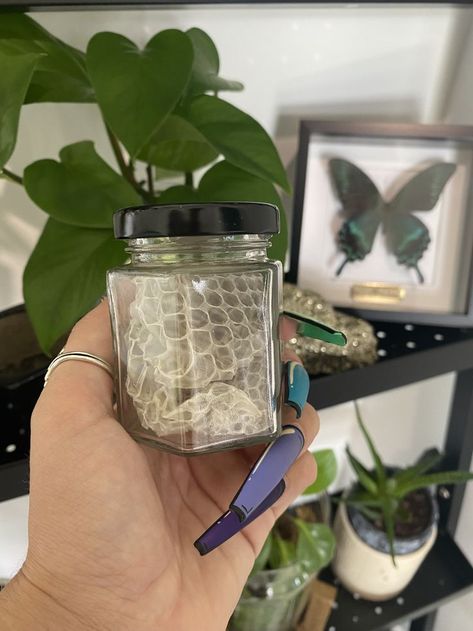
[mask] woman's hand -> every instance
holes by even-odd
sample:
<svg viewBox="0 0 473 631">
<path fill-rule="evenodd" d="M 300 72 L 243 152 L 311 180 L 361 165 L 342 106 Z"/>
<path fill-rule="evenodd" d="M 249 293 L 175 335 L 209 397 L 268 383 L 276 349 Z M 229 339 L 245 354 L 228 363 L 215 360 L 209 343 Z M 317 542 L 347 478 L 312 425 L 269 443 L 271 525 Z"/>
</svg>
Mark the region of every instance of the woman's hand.
<svg viewBox="0 0 473 631">
<path fill-rule="evenodd" d="M 254 448 L 189 458 L 180 457 L 138 445 L 115 419 L 112 402 L 112 381 L 104 369 L 72 360 L 55 369 L 33 412 L 32 423 L 29 546 L 25 565 L 0 596 L 0 627 L 17 631 L 93 631 L 189 631 L 224 631 L 255 559 L 275 520 L 315 477 L 315 459 L 304 450 L 286 476 L 286 491 L 272 508 L 215 551 L 201 558 L 192 542 L 224 511 L 263 448 Z M 87 351 L 112 362 L 112 346 L 107 303 L 103 302 L 76 325 L 65 349 Z M 283 422 L 297 422 L 304 434 L 307 448 L 318 431 L 318 416 L 309 404 L 298 421 L 293 410 L 285 409 Z"/>
</svg>

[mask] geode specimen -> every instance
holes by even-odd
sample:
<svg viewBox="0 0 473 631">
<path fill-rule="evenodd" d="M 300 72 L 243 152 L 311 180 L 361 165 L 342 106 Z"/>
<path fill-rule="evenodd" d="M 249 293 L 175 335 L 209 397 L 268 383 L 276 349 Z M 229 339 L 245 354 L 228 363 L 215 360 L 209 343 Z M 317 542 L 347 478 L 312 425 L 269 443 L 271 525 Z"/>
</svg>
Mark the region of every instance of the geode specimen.
<svg viewBox="0 0 473 631">
<path fill-rule="evenodd" d="M 350 316 L 332 308 L 320 294 L 309 290 L 304 290 L 290 284 L 284 284 L 284 309 L 306 315 L 342 332 L 347 336 L 347 345 L 343 347 L 325 343 L 318 340 L 296 336 L 288 342 L 288 347 L 295 351 L 302 361 L 310 374 L 332 374 L 371 364 L 377 360 L 377 340 L 372 327 L 369 323 L 361 319 Z"/>
</svg>

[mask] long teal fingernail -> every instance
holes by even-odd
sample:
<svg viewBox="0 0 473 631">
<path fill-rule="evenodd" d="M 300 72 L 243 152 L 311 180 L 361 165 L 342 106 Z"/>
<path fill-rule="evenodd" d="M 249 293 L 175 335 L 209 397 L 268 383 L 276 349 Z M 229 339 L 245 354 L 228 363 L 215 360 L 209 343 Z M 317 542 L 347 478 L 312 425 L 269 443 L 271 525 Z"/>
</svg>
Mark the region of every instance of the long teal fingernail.
<svg viewBox="0 0 473 631">
<path fill-rule="evenodd" d="M 304 367 L 297 362 L 290 361 L 285 364 L 286 390 L 284 403 L 292 407 L 296 410 L 297 419 L 301 416 L 303 408 L 306 404 L 309 392 L 310 382 L 308 374 Z"/>
<path fill-rule="evenodd" d="M 347 339 L 344 333 L 334 329 L 307 316 L 291 311 L 284 310 L 283 314 L 297 322 L 297 334 L 306 337 L 319 340 L 340 346 L 346 345 Z"/>
</svg>

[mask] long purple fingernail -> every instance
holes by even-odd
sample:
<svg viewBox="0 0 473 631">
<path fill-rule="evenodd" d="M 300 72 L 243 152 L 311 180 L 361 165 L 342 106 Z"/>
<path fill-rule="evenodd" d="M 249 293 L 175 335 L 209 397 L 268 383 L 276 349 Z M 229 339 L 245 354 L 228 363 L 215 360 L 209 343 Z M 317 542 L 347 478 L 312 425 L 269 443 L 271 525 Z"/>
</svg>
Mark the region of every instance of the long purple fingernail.
<svg viewBox="0 0 473 631">
<path fill-rule="evenodd" d="M 236 513 L 230 510 L 223 515 L 193 543 L 201 555 L 205 555 L 229 539 L 244 528 L 264 512 L 281 497 L 285 489 L 285 483 L 283 479 L 277 485 L 245 522 L 242 522 Z"/>
<path fill-rule="evenodd" d="M 285 425 L 281 434 L 263 453 L 253 467 L 240 489 L 231 503 L 230 508 L 239 516 L 241 521 L 247 518 L 265 498 L 284 475 L 296 459 L 304 445 L 304 436 L 300 429 L 294 425 Z"/>
</svg>

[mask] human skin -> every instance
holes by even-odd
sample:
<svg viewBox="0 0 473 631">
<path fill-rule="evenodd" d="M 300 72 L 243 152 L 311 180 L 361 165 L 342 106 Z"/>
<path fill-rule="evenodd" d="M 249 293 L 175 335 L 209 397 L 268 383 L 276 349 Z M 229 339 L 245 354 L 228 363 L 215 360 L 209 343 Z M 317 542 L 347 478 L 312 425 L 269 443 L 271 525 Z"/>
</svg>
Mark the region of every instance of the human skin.
<svg viewBox="0 0 473 631">
<path fill-rule="evenodd" d="M 111 378 L 102 368 L 70 360 L 53 371 L 32 415 L 29 538 L 27 557 L 19 573 L 0 594 L 0 628 L 4 631 L 204 631 L 224 631 L 257 555 L 276 519 L 315 477 L 315 459 L 304 450 L 286 475 L 286 490 L 275 505 L 236 536 L 203 558 L 191 544 L 227 507 L 263 447 L 257 447 L 190 458 L 179 457 L 137 444 L 115 419 Z M 113 354 L 107 302 L 103 302 L 75 325 L 65 349 L 87 351 L 112 362 Z M 283 410 L 283 423 L 297 423 L 304 432 L 306 449 L 312 442 L 318 430 L 318 417 L 312 406 L 306 405 L 299 420 L 290 408 Z"/>
</svg>

